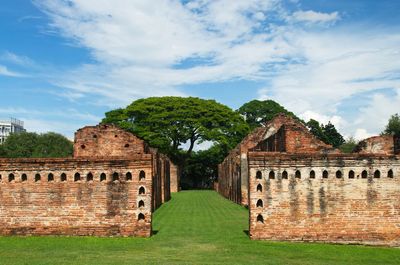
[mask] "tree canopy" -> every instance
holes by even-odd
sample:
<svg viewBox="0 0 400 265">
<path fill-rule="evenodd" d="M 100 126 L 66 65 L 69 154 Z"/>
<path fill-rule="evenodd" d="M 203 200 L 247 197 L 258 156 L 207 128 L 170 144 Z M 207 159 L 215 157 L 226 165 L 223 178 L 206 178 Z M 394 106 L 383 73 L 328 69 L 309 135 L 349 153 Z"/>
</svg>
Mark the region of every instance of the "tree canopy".
<svg viewBox="0 0 400 265">
<path fill-rule="evenodd" d="M 272 100 L 266 100 L 262 101 L 258 100 L 253 100 L 243 105 L 237 110 L 245 119 L 251 129 L 262 126 L 266 123 L 274 118 L 278 113 L 283 113 L 296 119 L 301 121 L 295 114 L 287 110 L 282 106 L 278 103 Z"/>
<path fill-rule="evenodd" d="M 382 133 L 382 135 L 399 135 L 400 137 L 400 118 L 399 114 L 395 114 L 390 117 L 387 125 Z"/>
<path fill-rule="evenodd" d="M 73 146 L 72 142 L 65 137 L 59 134 L 51 132 L 43 134 L 39 134 L 30 132 L 21 132 L 19 133 L 15 133 L 10 135 L 2 145 L 0 145 L 0 156 L 10 158 L 26 157 L 30 158 L 34 157 L 38 158 L 51 157 L 65 157 L 72 156 L 73 150 Z"/>
<path fill-rule="evenodd" d="M 235 146 L 249 131 L 249 127 L 240 115 L 232 110 L 228 107 L 213 100 L 208 100 L 192 97 L 153 97 L 149 98 L 141 99 L 135 101 L 124 109 L 117 109 L 106 113 L 102 123 L 114 123 L 146 140 L 151 145 L 158 148 L 172 158 L 175 163 L 182 165 L 191 155 L 195 145 L 206 141 L 210 141 L 220 146 L 225 150 L 229 150 Z"/>
<path fill-rule="evenodd" d="M 336 148 L 340 146 L 345 143 L 345 141 L 342 135 L 338 132 L 333 124 L 329 122 L 328 123 L 327 125 L 320 124 L 319 122 L 313 119 L 309 119 L 311 120 L 306 124 L 312 134 L 313 134 L 318 138 L 327 144 L 329 144 Z"/>
</svg>

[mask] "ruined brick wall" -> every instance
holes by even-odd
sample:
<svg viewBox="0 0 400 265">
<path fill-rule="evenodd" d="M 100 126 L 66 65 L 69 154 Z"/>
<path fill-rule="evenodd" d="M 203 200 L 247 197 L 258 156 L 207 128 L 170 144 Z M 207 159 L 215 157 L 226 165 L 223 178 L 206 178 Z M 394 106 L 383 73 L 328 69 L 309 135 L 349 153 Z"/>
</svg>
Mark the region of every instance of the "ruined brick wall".
<svg viewBox="0 0 400 265">
<path fill-rule="evenodd" d="M 394 154 L 396 155 L 400 155 L 400 135 L 395 135 L 394 138 Z"/>
<path fill-rule="evenodd" d="M 240 156 L 240 148 L 233 150 L 219 166 L 218 179 L 218 187 L 219 185 L 218 191 L 221 195 L 230 200 L 236 203 L 241 204 L 242 200 L 241 192 L 242 194 L 241 183 L 241 179 Z"/>
<path fill-rule="evenodd" d="M 170 174 L 170 161 L 168 157 L 158 152 L 158 150 L 154 148 L 150 148 L 149 151 L 153 157 L 153 174 L 152 178 L 153 183 L 153 187 L 152 194 L 153 192 L 152 207 L 153 211 L 160 207 L 163 202 L 169 201 L 171 197 Z"/>
<path fill-rule="evenodd" d="M 282 152 L 293 153 L 340 153 L 338 150 L 316 138 L 312 133 L 310 133 L 306 126 L 293 118 L 283 115 L 278 115 L 267 124 L 264 129 L 265 133 L 263 137 L 264 139 L 257 144 L 258 145 L 250 150 L 254 151 Z"/>
<path fill-rule="evenodd" d="M 180 172 L 179 167 L 171 162 L 170 163 L 170 192 L 179 192 L 180 190 Z"/>
<path fill-rule="evenodd" d="M 368 154 L 368 153 L 372 154 L 391 155 L 395 154 L 395 137 L 390 135 L 386 135 L 384 136 L 377 136 L 371 137 L 359 142 L 359 144 L 355 147 L 354 152 L 362 154 Z"/>
<path fill-rule="evenodd" d="M 329 242 L 400 246 L 400 164 L 399 157 L 392 156 L 352 155 L 289 154 L 253 152 L 249 154 L 250 177 L 249 182 L 250 235 L 252 239 Z"/>
<path fill-rule="evenodd" d="M 162 154 L 155 148 L 150 148 L 143 140 L 128 132 L 114 125 L 100 125 L 96 126 L 88 126 L 78 130 L 75 134 L 74 151 L 74 157 L 100 157 L 105 156 L 110 158 L 115 157 L 122 157 L 129 158 L 138 154 L 151 154 L 153 158 L 152 162 L 153 166 L 152 176 L 153 180 L 152 199 L 152 211 L 156 210 L 162 203 L 168 201 L 170 198 L 170 188 L 169 184 L 170 180 L 169 163 L 168 157 Z"/>
<path fill-rule="evenodd" d="M 240 144 L 238 144 L 236 148 L 232 150 L 224 160 L 218 167 L 218 192 L 224 197 L 244 206 L 248 205 L 248 181 L 247 154 L 248 150 L 256 147 L 258 143 L 264 139 L 266 132 L 265 128 L 256 128 L 253 132 L 244 138 Z"/>
<path fill-rule="evenodd" d="M 74 157 L 111 157 L 115 156 L 120 157 L 128 157 L 140 154 L 147 153 L 147 146 L 144 141 L 132 134 L 113 125 L 100 125 L 96 126 L 88 126 L 78 130 L 75 134 L 74 149 Z"/>
<path fill-rule="evenodd" d="M 324 143 L 311 134 L 305 126 L 298 121 L 290 117 L 283 115 L 278 115 L 263 127 L 257 128 L 251 133 L 234 149 L 233 149 L 219 167 L 218 180 L 219 193 L 229 199 L 244 206 L 248 205 L 248 160 L 247 155 L 248 151 L 259 151 L 278 152 L 295 153 L 299 152 L 318 153 L 340 153 L 340 151 Z"/>
<path fill-rule="evenodd" d="M 128 160 L 123 158 L 69 159 L 0 159 L 0 235 L 85 235 L 108 236 L 136 236 L 147 237 L 151 235 L 152 167 L 152 155 L 135 155 Z"/>
</svg>

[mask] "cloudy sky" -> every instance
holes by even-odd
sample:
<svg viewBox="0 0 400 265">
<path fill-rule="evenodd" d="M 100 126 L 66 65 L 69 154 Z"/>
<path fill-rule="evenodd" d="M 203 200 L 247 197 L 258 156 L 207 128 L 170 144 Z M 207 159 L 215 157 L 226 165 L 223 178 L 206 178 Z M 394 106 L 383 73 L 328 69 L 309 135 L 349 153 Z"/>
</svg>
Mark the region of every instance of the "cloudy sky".
<svg viewBox="0 0 400 265">
<path fill-rule="evenodd" d="M 97 124 L 107 110 L 125 106 L 134 100 L 143 97 L 169 95 L 194 96 L 215 99 L 235 109 L 253 99 L 273 99 L 306 120 L 313 118 L 325 123 L 331 120 L 346 137 L 353 136 L 360 139 L 381 132 L 391 114 L 400 113 L 400 1 L 392 0 L 194 0 L 33 0 L 2 0 L 0 7 L 0 118 L 14 117 L 24 120 L 28 130 L 40 132 L 55 131 L 72 138 L 75 130 L 83 126 Z"/>
</svg>

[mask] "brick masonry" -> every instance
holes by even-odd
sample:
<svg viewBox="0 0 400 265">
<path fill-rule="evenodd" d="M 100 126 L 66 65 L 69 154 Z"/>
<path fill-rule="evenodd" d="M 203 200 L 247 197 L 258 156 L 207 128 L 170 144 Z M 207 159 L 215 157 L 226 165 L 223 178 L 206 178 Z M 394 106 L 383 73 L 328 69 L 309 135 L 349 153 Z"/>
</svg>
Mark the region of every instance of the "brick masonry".
<svg viewBox="0 0 400 265">
<path fill-rule="evenodd" d="M 152 188 L 151 173 L 151 155 L 142 155 L 130 160 L 115 159 L 111 160 L 91 159 L 92 160 L 77 159 L 32 159 L 0 160 L 0 172 L 1 176 L 0 189 L 0 235 L 34 235 L 58 234 L 62 235 L 135 236 L 150 236 L 151 230 L 151 192 Z M 139 180 L 140 171 L 146 172 L 147 178 Z M 139 220 L 139 214 L 144 214 L 144 220 Z M 144 189 L 144 194 L 139 194 L 140 189 Z M 143 201 L 143 206 L 139 206 L 139 201 Z M 106 179 L 101 179 L 102 175 Z"/>
<path fill-rule="evenodd" d="M 242 205 L 248 205 L 250 213 L 249 230 L 251 239 L 326 242 L 400 246 L 400 157 L 396 155 L 396 137 L 376 137 L 367 139 L 358 146 L 353 154 L 341 154 L 339 150 L 323 143 L 310 134 L 304 126 L 295 120 L 283 115 L 279 115 L 263 128 L 258 128 L 233 150 L 219 167 L 219 178 L 215 186 L 222 195 Z M 247 190 L 249 201 L 236 199 Z M 239 185 L 244 183 L 243 177 L 247 178 L 249 186 Z M 247 159 L 243 164 L 243 157 Z"/>
<path fill-rule="evenodd" d="M 250 180 L 249 192 L 250 196 L 250 238 L 255 239 L 329 242 L 342 243 L 354 243 L 376 245 L 385 245 L 400 246 L 400 162 L 398 157 L 373 156 L 317 155 L 286 155 L 258 152 L 249 154 Z"/>
<path fill-rule="evenodd" d="M 244 206 L 248 206 L 248 181 L 249 177 L 248 172 L 248 160 L 247 156 L 249 151 L 267 151 L 295 153 L 302 152 L 331 153 L 339 153 L 339 151 L 324 143 L 311 134 L 305 126 L 294 119 L 283 115 L 279 115 L 264 127 L 257 128 L 251 133 L 235 148 L 229 154 L 219 166 L 218 183 L 218 192 L 225 197 L 235 202 Z"/>
<path fill-rule="evenodd" d="M 171 178 L 177 181 L 178 176 L 170 171 L 172 163 L 166 156 L 158 152 L 157 149 L 149 148 L 145 142 L 137 137 L 114 126 L 104 125 L 83 127 L 75 134 L 74 153 L 74 158 L 58 159 L 0 159 L 0 235 L 85 235 L 108 236 L 131 236 L 150 237 L 152 230 L 152 212 L 164 202 L 170 200 L 170 184 Z"/>
</svg>

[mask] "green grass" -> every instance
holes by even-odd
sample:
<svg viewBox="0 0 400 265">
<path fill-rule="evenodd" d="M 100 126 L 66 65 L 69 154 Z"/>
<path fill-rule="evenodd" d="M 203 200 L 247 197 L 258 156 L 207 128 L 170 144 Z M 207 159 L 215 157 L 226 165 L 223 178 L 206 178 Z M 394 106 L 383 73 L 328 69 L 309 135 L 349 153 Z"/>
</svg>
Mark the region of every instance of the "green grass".
<svg viewBox="0 0 400 265">
<path fill-rule="evenodd" d="M 259 241 L 251 241 L 244 231 L 248 229 L 248 211 L 241 207 L 223 198 L 213 191 L 189 191 L 174 194 L 171 201 L 165 204 L 155 212 L 153 221 L 153 229 L 159 232 L 149 239 L 133 238 L 61 237 L 0 237 L 0 264 L 299 264 L 303 265 L 310 264 L 400 264 L 400 249 L 381 248 L 319 244 L 286 243 Z"/>
</svg>

